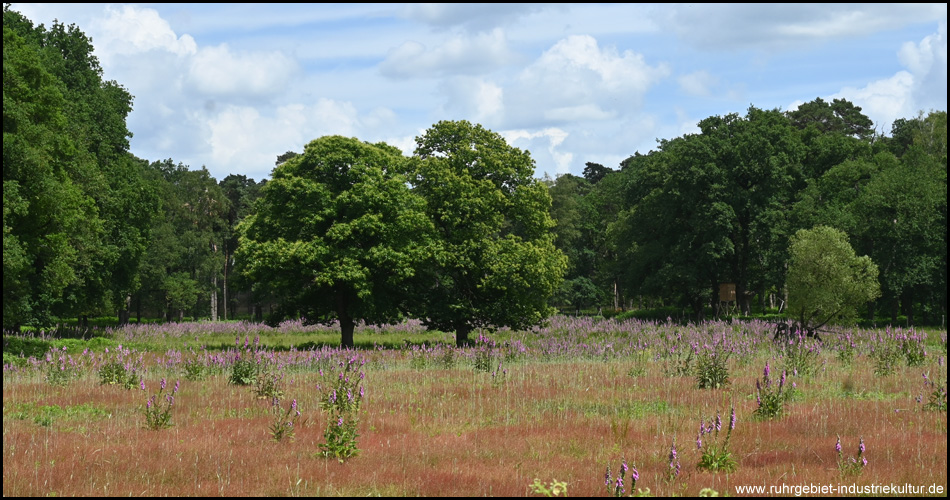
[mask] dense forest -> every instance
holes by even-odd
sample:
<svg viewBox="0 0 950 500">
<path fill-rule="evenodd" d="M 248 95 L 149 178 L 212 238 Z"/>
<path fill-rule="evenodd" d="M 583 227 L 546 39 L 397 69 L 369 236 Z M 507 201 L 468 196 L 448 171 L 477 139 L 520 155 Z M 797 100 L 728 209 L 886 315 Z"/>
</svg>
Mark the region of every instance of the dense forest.
<svg viewBox="0 0 950 500">
<path fill-rule="evenodd" d="M 540 321 L 555 309 L 608 311 L 680 308 L 696 320 L 720 313 L 720 284 L 734 284 L 736 314 L 784 310 L 790 242 L 797 230 L 829 225 L 844 233 L 857 255 L 867 255 L 879 269 L 880 297 L 867 303 L 865 317 L 941 324 L 947 308 L 947 112 L 934 111 L 895 121 L 888 135 L 880 134 L 860 108 L 847 101 L 814 99 L 793 111 L 757 109 L 701 120 L 698 133 L 660 140 L 655 151 L 630 156 L 615 168 L 587 162 L 582 175 L 535 178 L 531 154 L 506 145 L 500 135 L 468 122 L 440 122 L 419 138 L 411 158 L 389 145 L 339 138 L 316 138 L 301 151 L 277 155 L 271 181 L 233 174 L 221 179 L 172 159 L 144 160 L 131 154 L 126 120 L 134 98 L 119 82 L 105 80 L 90 39 L 75 25 L 38 26 L 5 5 L 3 27 L 3 329 L 12 329 L 106 316 L 118 321 L 249 318 L 274 321 L 301 314 L 313 320 L 386 322 L 415 315 L 436 328 L 461 334 L 483 326 L 527 327 Z"/>
</svg>

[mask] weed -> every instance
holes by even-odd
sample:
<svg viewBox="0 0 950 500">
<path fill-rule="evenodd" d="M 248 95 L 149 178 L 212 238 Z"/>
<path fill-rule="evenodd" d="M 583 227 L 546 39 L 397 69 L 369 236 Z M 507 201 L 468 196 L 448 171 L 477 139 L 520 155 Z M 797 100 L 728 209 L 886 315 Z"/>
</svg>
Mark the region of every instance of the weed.
<svg viewBox="0 0 950 500">
<path fill-rule="evenodd" d="M 321 402 L 321 407 L 328 415 L 327 427 L 324 433 L 324 442 L 320 446 L 323 456 L 336 458 L 341 462 L 360 453 L 357 446 L 359 413 L 364 397 L 364 389 L 361 384 L 365 375 L 360 369 L 365 363 L 365 359 L 357 363 L 357 357 L 353 356 L 345 362 L 340 362 L 341 371 L 336 382 L 326 395 Z"/>
<path fill-rule="evenodd" d="M 534 483 L 529 486 L 534 493 L 542 495 L 546 497 L 556 497 L 562 495 L 566 497 L 567 496 L 567 483 L 558 481 L 559 480 L 554 479 L 547 485 L 543 484 L 538 478 L 534 478 Z"/>
<path fill-rule="evenodd" d="M 784 410 L 784 404 L 793 396 L 793 389 L 786 387 L 786 378 L 787 372 L 783 371 L 778 384 L 774 385 L 770 377 L 770 368 L 767 360 L 764 371 L 762 382 L 756 379 L 756 395 L 757 407 L 754 411 L 754 415 L 759 419 L 768 420 L 781 416 Z"/>
<path fill-rule="evenodd" d="M 153 395 L 147 400 L 145 409 L 146 423 L 146 428 L 153 430 L 157 430 L 171 427 L 171 412 L 175 399 L 174 395 L 178 392 L 179 386 L 179 381 L 177 381 L 171 394 L 166 395 L 163 401 L 159 402 L 166 387 L 166 380 L 163 378 L 160 383 L 160 390 L 158 394 Z M 145 390 L 145 384 L 142 380 L 140 389 Z"/>
<path fill-rule="evenodd" d="M 137 373 L 136 369 L 128 367 L 122 363 L 116 362 L 110 362 L 100 367 L 98 371 L 99 380 L 100 385 L 119 385 L 128 390 L 132 389 L 139 385 L 141 378 Z"/>
<path fill-rule="evenodd" d="M 728 360 L 730 353 L 718 347 L 711 351 L 705 351 L 700 357 L 697 366 L 697 379 L 698 387 L 702 389 L 710 388 L 714 389 L 718 389 L 730 383 L 728 371 Z"/>
<path fill-rule="evenodd" d="M 864 467 L 866 467 L 868 462 L 866 457 L 864 457 L 865 447 L 862 437 L 860 440 L 857 457 L 852 456 L 844 459 L 840 439 L 839 435 L 835 447 L 837 455 L 837 465 L 842 477 L 854 476 L 859 475 L 863 472 Z"/>
<path fill-rule="evenodd" d="M 722 425 L 721 418 L 718 412 L 715 419 L 707 423 L 700 419 L 700 427 L 697 439 L 697 447 L 702 453 L 698 468 L 714 472 L 732 472 L 736 470 L 737 463 L 728 448 L 731 434 L 736 424 L 736 414 L 733 406 L 725 438 L 722 443 L 718 442 Z M 704 446 L 703 439 L 706 435 L 708 440 Z"/>
<path fill-rule="evenodd" d="M 271 411 L 274 417 L 274 420 L 270 427 L 271 436 L 273 440 L 279 442 L 284 438 L 288 438 L 292 441 L 294 438 L 294 433 L 295 425 L 300 416 L 300 413 L 298 408 L 296 399 L 293 399 L 289 408 L 284 412 L 281 406 L 279 398 L 274 397 L 272 401 L 272 406 Z"/>
<path fill-rule="evenodd" d="M 250 360 L 244 359 L 239 359 L 234 362 L 229 380 L 230 384 L 246 386 L 252 385 L 256 382 L 259 371 L 259 367 L 258 364 Z"/>
</svg>

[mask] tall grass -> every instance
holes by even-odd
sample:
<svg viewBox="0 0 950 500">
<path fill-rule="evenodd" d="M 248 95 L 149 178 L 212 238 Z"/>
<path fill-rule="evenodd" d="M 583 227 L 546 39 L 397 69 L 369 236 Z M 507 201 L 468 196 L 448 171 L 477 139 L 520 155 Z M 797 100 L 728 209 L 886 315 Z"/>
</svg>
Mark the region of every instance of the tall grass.
<svg viewBox="0 0 950 500">
<path fill-rule="evenodd" d="M 946 381 L 945 333 L 850 329 L 827 336 L 811 373 L 787 378 L 798 387 L 777 421 L 755 419 L 755 384 L 765 363 L 784 367 L 788 350 L 773 343 L 766 323 L 708 322 L 693 326 L 643 321 L 596 321 L 589 318 L 554 318 L 548 326 L 530 331 L 479 332 L 491 340 L 474 347 L 456 349 L 452 337 L 408 323 L 393 329 L 362 329 L 365 348 L 355 352 L 329 344 L 290 348 L 285 339 L 323 334 L 298 324 L 271 330 L 254 324 L 196 325 L 114 332 L 110 349 L 78 343 L 66 348 L 77 374 L 63 385 L 49 384 L 46 374 L 61 356 L 58 352 L 4 365 L 3 495 L 234 495 L 524 496 L 535 479 L 564 482 L 572 496 L 603 496 L 603 465 L 624 456 L 638 466 L 638 485 L 656 495 L 697 495 L 703 487 L 735 495 L 734 485 L 837 484 L 840 480 L 834 443 L 838 435 L 844 443 L 866 442 L 868 465 L 855 484 L 947 484 L 947 412 L 925 411 L 915 398 L 924 390 L 921 373 Z M 319 407 L 334 369 L 357 353 L 365 362 L 365 396 L 359 416 L 359 454 L 342 464 L 319 454 L 328 420 Z M 203 377 L 183 382 L 172 409 L 174 426 L 152 432 L 143 428 L 144 393 L 99 382 L 98 369 L 111 363 L 135 366 L 147 386 L 185 377 L 187 366 L 201 364 Z M 293 439 L 273 440 L 273 401 L 257 398 L 256 387 L 228 384 L 232 366 L 243 359 L 282 373 L 281 390 L 296 401 L 300 417 L 295 421 Z M 691 446 L 697 420 L 734 405 L 738 421 L 728 445 L 738 467 L 729 474 L 699 469 L 701 451 Z M 667 368 L 672 353 L 708 351 L 727 348 L 730 384 L 714 389 L 697 388 L 695 372 L 671 373 Z M 927 353 L 922 362 L 899 363 L 889 375 L 876 374 L 873 354 L 883 342 L 912 337 Z M 682 468 L 678 477 L 668 481 L 670 443 L 675 439 Z M 479 360 L 492 359 L 489 372 L 475 368 Z M 848 362 L 836 355 L 846 347 L 854 351 Z M 32 414 L 44 414 L 41 426 Z"/>
</svg>

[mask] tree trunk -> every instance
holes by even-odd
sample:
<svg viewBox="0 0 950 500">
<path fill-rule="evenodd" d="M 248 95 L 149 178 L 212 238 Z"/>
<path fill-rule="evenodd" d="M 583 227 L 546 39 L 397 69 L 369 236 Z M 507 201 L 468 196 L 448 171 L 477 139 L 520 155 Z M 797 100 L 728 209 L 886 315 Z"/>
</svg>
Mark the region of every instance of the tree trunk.
<svg viewBox="0 0 950 500">
<path fill-rule="evenodd" d="M 228 314 L 228 291 L 227 284 L 228 272 L 229 258 L 227 250 L 227 246 L 225 246 L 225 262 L 223 280 L 223 286 L 222 290 L 223 296 L 223 320 L 227 322 Z"/>
<path fill-rule="evenodd" d="M 211 304 L 211 321 L 217 321 L 218 317 L 218 311 L 217 288 L 217 283 L 216 274 L 213 273 L 212 278 L 212 285 L 210 298 Z"/>
<path fill-rule="evenodd" d="M 471 326 L 466 323 L 464 323 L 456 327 L 456 343 L 457 347 L 465 347 L 471 344 L 469 338 L 469 334 L 472 330 Z"/>
<path fill-rule="evenodd" d="M 341 347 L 346 348 L 354 348 L 354 343 L 353 333 L 355 325 L 354 321 L 349 312 L 349 301 L 348 292 L 344 286 L 338 285 L 336 288 L 337 316 L 341 330 Z"/>
</svg>

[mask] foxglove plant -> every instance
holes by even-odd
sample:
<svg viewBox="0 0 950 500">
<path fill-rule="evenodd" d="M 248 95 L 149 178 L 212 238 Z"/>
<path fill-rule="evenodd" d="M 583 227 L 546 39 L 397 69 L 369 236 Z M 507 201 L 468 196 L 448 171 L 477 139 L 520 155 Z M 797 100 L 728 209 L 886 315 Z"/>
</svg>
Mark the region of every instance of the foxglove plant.
<svg viewBox="0 0 950 500">
<path fill-rule="evenodd" d="M 929 411 L 947 411 L 947 389 L 946 378 L 941 382 L 933 381 L 925 372 L 923 375 L 925 387 L 928 387 L 931 392 L 928 398 L 928 402 L 924 404 L 923 409 Z"/>
<path fill-rule="evenodd" d="M 671 481 L 675 480 L 678 476 L 680 472 L 681 467 L 678 458 L 677 452 L 675 444 L 675 437 L 674 437 L 669 455 L 669 461 L 668 480 Z"/>
<path fill-rule="evenodd" d="M 793 388 L 788 387 L 786 383 L 787 372 L 783 371 L 778 384 L 774 384 L 770 376 L 770 367 L 767 360 L 763 373 L 762 381 L 756 379 L 756 398 L 757 406 L 753 414 L 758 418 L 763 419 L 772 419 L 781 416 L 784 410 L 784 404 L 793 396 Z"/>
<path fill-rule="evenodd" d="M 864 455 L 866 449 L 862 438 L 860 438 L 857 457 L 852 456 L 845 459 L 843 455 L 840 437 L 838 435 L 835 447 L 837 455 L 837 462 L 839 470 L 843 476 L 860 475 L 868 463 L 867 459 Z"/>
<path fill-rule="evenodd" d="M 731 434 L 735 427 L 736 423 L 735 411 L 733 406 L 725 437 L 722 443 L 718 443 L 722 427 L 722 420 L 718 411 L 715 419 L 708 422 L 701 419 L 697 439 L 697 447 L 702 453 L 698 468 L 716 472 L 722 471 L 729 472 L 736 470 L 737 464 L 728 447 Z M 708 436 L 705 446 L 703 442 L 703 436 Z"/>
<path fill-rule="evenodd" d="M 146 420 L 146 428 L 153 430 L 163 429 L 171 426 L 171 411 L 175 401 L 175 396 L 179 389 L 179 381 L 176 380 L 172 393 L 166 395 L 162 399 L 162 394 L 166 387 L 166 379 L 162 378 L 160 384 L 160 389 L 158 393 L 150 397 L 146 402 L 145 412 Z M 143 379 L 140 386 L 142 390 L 145 390 L 145 384 Z"/>
<path fill-rule="evenodd" d="M 609 463 L 606 468 L 605 479 L 605 485 L 609 496 L 617 497 L 623 497 L 626 492 L 626 487 L 624 479 L 628 470 L 630 471 L 630 478 L 629 489 L 631 494 L 627 496 L 647 496 L 649 493 L 649 489 L 642 491 L 636 489 L 636 484 L 639 479 L 639 473 L 636 466 L 628 467 L 626 460 L 622 459 L 620 474 L 614 480 L 611 476 L 611 471 Z"/>
<path fill-rule="evenodd" d="M 357 445 L 359 413 L 364 397 L 364 389 L 362 385 L 365 375 L 361 370 L 366 360 L 360 360 L 355 355 L 344 361 L 339 362 L 340 371 L 337 379 L 320 403 L 321 408 L 327 413 L 328 417 L 327 427 L 324 433 L 324 442 L 320 446 L 324 457 L 336 457 L 341 463 L 347 459 L 360 453 Z"/>
<path fill-rule="evenodd" d="M 293 399 L 289 408 L 284 412 L 278 397 L 274 397 L 272 401 L 272 406 L 271 411 L 274 417 L 274 421 L 270 428 L 271 436 L 273 440 L 279 442 L 286 437 L 292 441 L 294 438 L 294 432 L 297 421 L 301 415 L 297 405 L 297 400 Z"/>
</svg>

